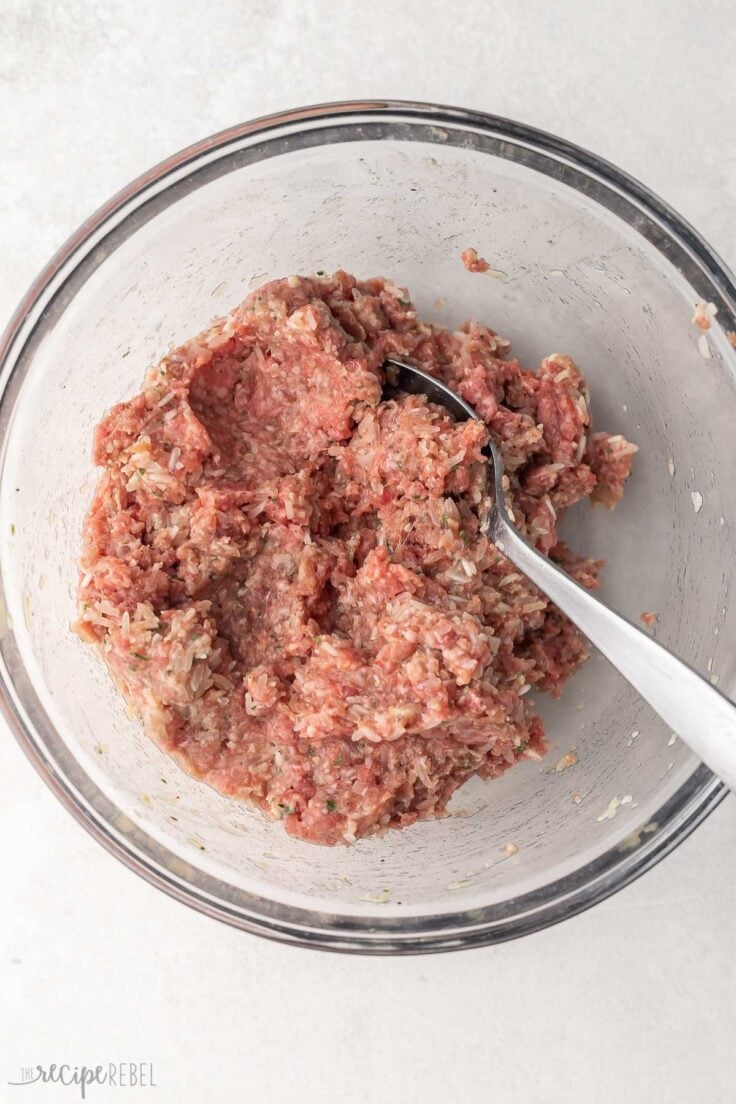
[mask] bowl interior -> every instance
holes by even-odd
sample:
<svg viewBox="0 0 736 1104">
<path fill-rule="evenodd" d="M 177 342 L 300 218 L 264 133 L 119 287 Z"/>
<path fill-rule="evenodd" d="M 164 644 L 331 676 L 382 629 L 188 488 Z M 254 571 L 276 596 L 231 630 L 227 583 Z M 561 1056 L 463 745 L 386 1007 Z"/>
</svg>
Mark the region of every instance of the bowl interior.
<svg viewBox="0 0 736 1104">
<path fill-rule="evenodd" d="M 526 367 L 553 351 L 571 353 L 589 376 L 595 422 L 640 444 L 625 499 L 613 514 L 580 506 L 566 520 L 563 532 L 577 550 L 608 560 L 601 595 L 636 622 L 642 610 L 658 613 L 657 635 L 727 689 L 735 687 L 736 615 L 728 597 L 729 557 L 736 515 L 730 475 L 736 468 L 734 353 L 717 323 L 704 339 L 691 322 L 695 300 L 710 289 L 693 285 L 625 211 L 601 204 L 593 177 L 587 186 L 499 144 L 492 150 L 448 130 L 413 125 L 388 137 L 366 125 L 311 132 L 310 142 L 260 141 L 218 157 L 137 206 L 88 252 L 35 328 L 16 371 L 0 496 L 2 571 L 15 666 L 30 723 L 53 735 L 55 762 L 81 766 L 75 785 L 80 801 L 94 803 L 97 787 L 111 804 L 111 833 L 142 831 L 160 846 L 159 861 L 187 882 L 209 876 L 224 900 L 244 891 L 264 900 L 341 917 L 416 917 L 465 912 L 535 892 L 617 847 L 624 853 L 658 832 L 657 811 L 692 774 L 698 763 L 602 659 L 594 655 L 557 703 L 540 700 L 552 748 L 545 762 L 521 764 L 497 782 L 469 784 L 453 799 L 449 817 L 339 850 L 296 843 L 277 825 L 187 777 L 130 720 L 99 661 L 71 633 L 81 527 L 96 478 L 89 459 L 92 431 L 105 408 L 137 392 L 146 367 L 270 277 L 342 267 L 362 276 L 381 274 L 409 287 L 423 317 L 448 326 L 476 317 L 507 336 Z M 497 275 L 466 273 L 458 253 L 471 244 L 490 262 Z M 575 749 L 578 764 L 557 772 L 560 757 Z"/>
</svg>

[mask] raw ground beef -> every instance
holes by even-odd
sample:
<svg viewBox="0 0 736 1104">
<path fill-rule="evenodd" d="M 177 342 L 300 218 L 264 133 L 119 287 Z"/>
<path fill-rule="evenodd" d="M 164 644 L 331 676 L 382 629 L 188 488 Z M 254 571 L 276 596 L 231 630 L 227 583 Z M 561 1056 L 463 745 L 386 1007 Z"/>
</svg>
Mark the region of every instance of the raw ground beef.
<svg viewBox="0 0 736 1104">
<path fill-rule="evenodd" d="M 476 249 L 471 247 L 464 250 L 461 254 L 461 259 L 465 267 L 469 272 L 482 273 L 489 271 L 490 267 L 489 263 L 483 258 L 479 256 Z"/>
<path fill-rule="evenodd" d="M 474 774 L 494 778 L 522 758 L 539 758 L 546 748 L 542 724 L 524 695 L 531 689 L 557 694 L 587 656 L 582 635 L 478 531 L 483 446 L 490 431 L 501 450 L 508 482 L 508 501 L 521 532 L 585 586 L 595 588 L 601 563 L 580 557 L 558 539 L 556 526 L 565 510 L 585 496 L 611 507 L 620 497 L 635 447 L 619 436 L 591 432 L 586 381 L 570 357 L 552 354 L 533 374 L 511 359 L 509 341 L 471 321 L 454 334 L 420 322 L 406 292 L 382 279 L 359 281 L 341 271 L 330 277 L 291 277 L 265 285 L 234 311 L 150 369 L 140 395 L 111 409 L 95 432 L 94 458 L 103 471 L 85 527 L 78 630 L 99 649 L 123 695 L 141 715 L 148 734 L 189 772 L 228 795 L 251 802 L 302 840 L 332 844 L 441 814 L 453 792 Z M 419 365 L 452 385 L 486 420 L 459 424 L 419 396 L 381 402 L 382 361 L 392 355 Z"/>
</svg>

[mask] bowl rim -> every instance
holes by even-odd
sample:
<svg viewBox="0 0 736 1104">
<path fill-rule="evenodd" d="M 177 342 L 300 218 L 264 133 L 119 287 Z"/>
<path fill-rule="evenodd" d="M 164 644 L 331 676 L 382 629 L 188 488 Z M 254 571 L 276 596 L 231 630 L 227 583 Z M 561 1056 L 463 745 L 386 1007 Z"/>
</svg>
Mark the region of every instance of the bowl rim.
<svg viewBox="0 0 736 1104">
<path fill-rule="evenodd" d="M 206 876 L 198 886 L 174 874 L 128 837 L 115 831 L 107 820 L 56 767 L 39 735 L 27 721 L 3 655 L 0 665 L 0 710 L 27 757 L 67 810 L 112 854 L 148 882 L 196 910 L 244 930 L 282 942 L 319 949 L 356 953 L 401 954 L 453 950 L 496 943 L 537 931 L 583 911 L 628 885 L 681 843 L 725 797 L 729 790 L 702 764 L 652 816 L 662 826 L 639 846 L 624 854 L 619 844 L 567 875 L 521 897 L 473 911 L 472 922 L 464 911 L 412 918 L 342 917 L 335 923 L 318 923 L 314 919 L 337 920 L 317 910 L 284 908 L 282 919 L 258 910 L 258 903 L 268 900 L 243 893 L 254 904 L 249 908 L 229 904 L 206 886 L 223 884 Z M 424 124 L 463 126 L 529 146 L 567 162 L 634 201 L 676 238 L 731 305 L 736 304 L 736 284 L 728 267 L 695 229 L 642 183 L 604 159 L 547 132 L 491 113 L 403 100 L 359 100 L 317 104 L 270 114 L 221 131 L 175 153 L 129 183 L 83 222 L 42 269 L 18 305 L 0 339 L 0 409 L 5 403 L 20 351 L 38 322 L 34 321 L 26 333 L 28 321 L 65 272 L 72 271 L 86 253 L 85 247 L 129 204 L 165 182 L 166 178 L 209 155 L 221 156 L 228 145 L 251 136 L 263 137 L 286 127 L 349 120 L 350 116 L 385 118 L 395 115 Z M 138 840 L 151 840 L 140 830 Z"/>
</svg>

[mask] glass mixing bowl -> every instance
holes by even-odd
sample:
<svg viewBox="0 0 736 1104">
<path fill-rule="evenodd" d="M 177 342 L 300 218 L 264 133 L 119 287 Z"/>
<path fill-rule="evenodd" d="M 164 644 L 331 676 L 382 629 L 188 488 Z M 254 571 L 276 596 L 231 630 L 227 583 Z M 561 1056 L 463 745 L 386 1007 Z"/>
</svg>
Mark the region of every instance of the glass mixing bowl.
<svg viewBox="0 0 736 1104">
<path fill-rule="evenodd" d="M 269 277 L 341 267 L 361 275 L 384 274 L 411 288 L 422 315 L 447 325 L 478 317 L 512 339 L 516 353 L 527 366 L 553 350 L 572 354 L 589 376 L 598 424 L 638 442 L 640 450 L 624 500 L 614 513 L 578 507 L 564 525 L 576 549 L 608 559 L 601 596 L 635 621 L 642 611 L 656 611 L 660 638 L 731 693 L 736 689 L 736 604 L 728 597 L 736 508 L 731 476 L 736 467 L 736 353 L 727 336 L 736 329 L 733 278 L 703 240 L 661 201 L 616 168 L 556 138 L 500 118 L 430 105 L 362 102 L 303 109 L 233 128 L 175 156 L 133 183 L 82 226 L 42 273 L 17 312 L 2 342 L 0 551 L 3 617 L 1 690 L 5 715 L 28 755 L 69 810 L 116 856 L 177 899 L 249 931 L 308 946 L 367 952 L 417 952 L 491 943 L 535 930 L 598 902 L 652 865 L 686 835 L 724 796 L 724 788 L 661 723 L 601 657 L 594 655 L 558 702 L 541 702 L 552 749 L 543 763 L 522 763 L 498 781 L 468 784 L 454 797 L 449 817 L 334 850 L 295 842 L 278 825 L 186 776 L 131 721 L 99 661 L 71 632 L 81 527 L 96 477 L 89 458 L 92 430 L 105 408 L 137 392 L 146 367 Z M 495 277 L 466 273 L 458 253 L 474 245 L 497 271 Z M 705 336 L 691 322 L 697 300 L 715 303 L 719 313 Z M 574 748 L 578 763 L 562 771 L 554 767 Z"/>
</svg>

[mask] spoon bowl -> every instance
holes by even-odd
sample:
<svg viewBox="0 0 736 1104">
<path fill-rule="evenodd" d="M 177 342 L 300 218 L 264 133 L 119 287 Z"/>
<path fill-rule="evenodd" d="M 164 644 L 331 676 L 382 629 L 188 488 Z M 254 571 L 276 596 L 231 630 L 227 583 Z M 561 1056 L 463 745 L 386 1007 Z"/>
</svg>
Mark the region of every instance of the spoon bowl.
<svg viewBox="0 0 736 1104">
<path fill-rule="evenodd" d="M 384 361 L 386 380 L 383 390 L 383 396 L 393 398 L 405 393 L 425 396 L 431 402 L 444 407 L 456 421 L 482 420 L 474 408 L 442 381 L 421 369 L 394 359 Z M 484 502 L 484 508 L 479 520 L 481 532 L 496 544 L 495 538 L 500 528 L 496 519 L 502 517 L 511 525 L 511 520 L 506 509 L 503 482 L 503 461 L 493 440 L 490 436 L 483 450 L 489 460 L 486 483 L 487 498 Z"/>
</svg>

